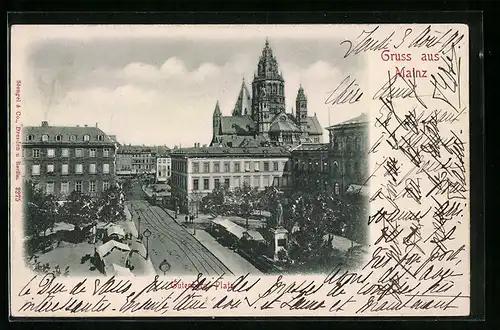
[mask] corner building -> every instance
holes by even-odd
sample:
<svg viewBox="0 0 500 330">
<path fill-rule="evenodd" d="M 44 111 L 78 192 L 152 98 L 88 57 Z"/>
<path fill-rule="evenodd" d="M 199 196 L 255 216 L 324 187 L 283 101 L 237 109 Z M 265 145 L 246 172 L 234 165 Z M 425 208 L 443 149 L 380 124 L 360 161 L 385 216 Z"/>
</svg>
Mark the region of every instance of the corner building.
<svg viewBox="0 0 500 330">
<path fill-rule="evenodd" d="M 361 190 L 367 194 L 366 184 L 369 175 L 368 170 L 369 128 L 369 121 L 366 113 L 341 123 L 326 128 L 330 133 L 330 149 L 329 156 L 331 175 L 331 180 L 336 194 L 342 194 L 354 190 Z"/>
<path fill-rule="evenodd" d="M 30 182 L 48 194 L 51 194 L 62 200 L 74 190 L 95 197 L 101 192 L 109 188 L 115 181 L 115 158 L 117 146 L 117 142 L 97 127 L 81 126 L 72 127 L 64 126 L 50 126 L 47 121 L 43 121 L 41 126 L 28 126 L 23 128 L 23 141 L 22 145 L 23 157 L 23 174 L 25 182 Z"/>
</svg>

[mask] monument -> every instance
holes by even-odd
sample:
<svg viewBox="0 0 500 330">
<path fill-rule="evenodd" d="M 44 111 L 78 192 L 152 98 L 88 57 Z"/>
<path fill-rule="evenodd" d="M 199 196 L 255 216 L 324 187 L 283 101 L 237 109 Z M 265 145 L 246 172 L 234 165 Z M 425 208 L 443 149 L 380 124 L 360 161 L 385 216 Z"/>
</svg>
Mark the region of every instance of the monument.
<svg viewBox="0 0 500 330">
<path fill-rule="evenodd" d="M 276 223 L 275 227 L 270 230 L 273 234 L 274 238 L 273 242 L 274 252 L 274 260 L 276 261 L 279 259 L 278 256 L 279 251 L 282 250 L 287 251 L 288 230 L 283 227 L 283 208 L 282 203 L 278 202 L 276 213 Z"/>
</svg>

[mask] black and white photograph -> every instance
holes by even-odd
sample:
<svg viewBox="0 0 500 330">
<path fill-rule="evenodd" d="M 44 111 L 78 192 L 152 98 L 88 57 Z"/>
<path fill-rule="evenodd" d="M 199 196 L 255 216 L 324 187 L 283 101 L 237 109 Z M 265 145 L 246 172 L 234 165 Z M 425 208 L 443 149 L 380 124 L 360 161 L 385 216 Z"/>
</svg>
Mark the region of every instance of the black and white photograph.
<svg viewBox="0 0 500 330">
<path fill-rule="evenodd" d="M 22 126 L 22 142 L 26 209 L 25 226 L 26 261 L 36 270 L 58 269 L 69 274 L 81 275 L 125 273 L 134 276 L 158 273 L 186 274 L 301 273 L 327 272 L 334 263 L 358 262 L 366 246 L 368 117 L 361 111 L 339 116 L 324 104 L 328 96 L 313 92 L 322 81 L 340 76 L 347 68 L 339 68 L 327 57 L 330 51 L 316 40 L 262 37 L 258 38 L 210 40 L 176 37 L 112 40 L 54 40 L 34 44 L 29 58 L 40 103 L 39 112 L 31 114 L 34 124 Z M 362 70 L 363 62 L 356 61 L 354 69 Z"/>
<path fill-rule="evenodd" d="M 468 160 L 464 159 L 467 137 L 467 61 L 459 47 L 468 45 L 460 26 L 297 25 L 190 25 L 176 26 L 104 25 L 52 26 L 13 26 L 12 54 L 23 54 L 11 64 L 11 173 L 12 187 L 11 248 L 16 270 L 24 274 L 19 284 L 26 296 L 16 312 L 31 314 L 45 310 L 66 292 L 97 292 L 101 301 L 87 303 L 105 316 L 117 313 L 150 313 L 161 309 L 197 313 L 195 306 L 209 305 L 227 314 L 234 310 L 251 316 L 256 305 L 265 316 L 272 303 L 289 314 L 299 309 L 304 316 L 315 311 L 370 315 L 379 312 L 417 314 L 431 305 L 443 311 L 453 303 L 467 304 L 467 236 Z M 30 286 L 40 286 L 51 295 L 38 304 L 30 300 Z M 81 309 L 72 296 L 60 313 Z M 179 305 L 174 296 L 180 292 L 194 292 Z M 118 307 L 105 311 L 104 296 Z M 446 39 L 430 46 L 429 41 L 433 34 Z M 227 296 L 228 292 L 251 292 L 253 296 Z M 435 300 L 439 293 L 446 302 Z M 207 317 L 217 312 L 204 310 Z"/>
</svg>

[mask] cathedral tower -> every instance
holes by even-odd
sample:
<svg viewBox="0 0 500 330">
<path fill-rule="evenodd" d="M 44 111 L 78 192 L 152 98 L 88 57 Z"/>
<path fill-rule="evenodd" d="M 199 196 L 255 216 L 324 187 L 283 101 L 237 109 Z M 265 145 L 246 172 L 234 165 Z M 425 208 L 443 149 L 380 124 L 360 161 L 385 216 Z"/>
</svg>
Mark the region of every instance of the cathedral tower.
<svg viewBox="0 0 500 330">
<path fill-rule="evenodd" d="M 307 118 L 308 114 L 307 107 L 307 98 L 304 92 L 302 85 L 300 85 L 297 95 L 296 100 L 296 110 L 295 108 L 296 113 L 295 113 L 297 124 L 299 124 L 303 132 L 304 132 L 307 127 Z"/>
<path fill-rule="evenodd" d="M 254 78 L 252 84 L 252 115 L 254 120 L 259 121 L 261 117 L 260 112 L 263 106 L 264 96 L 266 99 L 268 113 L 269 111 L 269 116 L 273 116 L 278 113 L 285 112 L 285 105 L 284 82 L 283 76 L 279 70 L 277 61 L 269 44 L 269 42 L 266 38 L 265 46 L 262 51 L 258 64 L 257 71 L 254 75 Z M 266 90 L 265 94 L 261 93 L 264 88 Z"/>
<path fill-rule="evenodd" d="M 259 100 L 258 107 L 258 116 L 259 116 L 257 121 L 258 125 L 258 134 L 267 137 L 269 132 L 270 124 L 272 118 L 271 115 L 269 98 L 267 94 L 267 90 L 263 85 L 258 96 Z"/>
</svg>

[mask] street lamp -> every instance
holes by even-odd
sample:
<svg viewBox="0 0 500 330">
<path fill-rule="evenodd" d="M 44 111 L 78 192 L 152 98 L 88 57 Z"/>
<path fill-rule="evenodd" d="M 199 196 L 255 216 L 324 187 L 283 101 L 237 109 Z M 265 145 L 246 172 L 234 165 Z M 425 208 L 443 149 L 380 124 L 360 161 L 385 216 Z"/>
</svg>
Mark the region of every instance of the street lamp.
<svg viewBox="0 0 500 330">
<path fill-rule="evenodd" d="M 141 228 L 140 229 L 141 225 L 140 227 L 141 222 L 141 218 L 138 214 L 138 231 L 140 234 Z"/>
<path fill-rule="evenodd" d="M 146 229 L 143 233 L 143 235 L 146 239 L 146 259 L 148 259 L 149 253 L 149 238 L 151 235 L 151 231 L 150 233 L 149 229 Z"/>
</svg>

